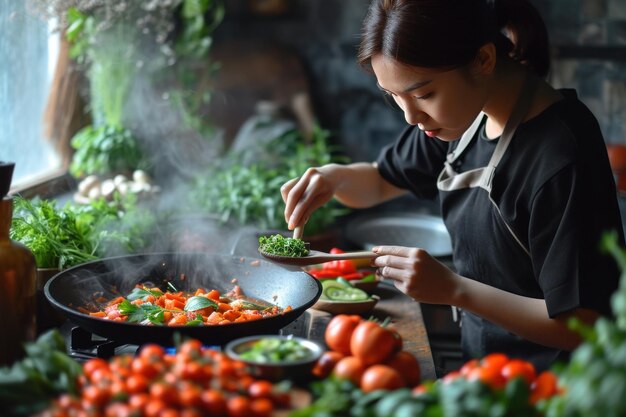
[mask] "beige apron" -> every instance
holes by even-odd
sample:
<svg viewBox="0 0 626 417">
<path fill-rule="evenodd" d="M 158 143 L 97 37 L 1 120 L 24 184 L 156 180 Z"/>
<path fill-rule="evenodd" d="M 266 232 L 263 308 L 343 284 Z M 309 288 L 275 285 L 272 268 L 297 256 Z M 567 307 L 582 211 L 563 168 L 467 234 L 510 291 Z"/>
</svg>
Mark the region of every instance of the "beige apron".
<svg viewBox="0 0 626 417">
<path fill-rule="evenodd" d="M 470 170 L 462 173 L 456 173 L 452 165 L 462 154 L 475 137 L 482 122 L 486 116 L 482 111 L 469 128 L 462 136 L 457 147 L 447 155 L 447 159 L 437 181 L 437 188 L 442 191 L 453 191 L 468 188 L 480 187 L 488 193 L 490 200 L 500 215 L 500 210 L 491 198 L 492 181 L 497 167 L 506 151 L 517 128 L 524 119 L 529 110 L 536 84 L 536 78 L 530 75 L 526 79 L 512 113 L 506 124 L 499 140 L 487 166 Z M 526 253 L 530 255 L 529 251 L 515 234 L 509 225 L 502 219 L 513 237 Z"/>
<path fill-rule="evenodd" d="M 495 207 L 497 213 L 517 243 L 529 257 L 530 253 L 503 218 L 499 209 L 491 196 L 493 178 L 498 165 L 507 149 L 517 128 L 527 115 L 534 94 L 537 79 L 530 75 L 526 79 L 517 102 L 489 161 L 486 166 L 461 173 L 456 172 L 453 167 L 454 162 L 461 156 L 472 140 L 476 140 L 476 134 L 486 115 L 481 113 L 461 138 L 457 147 L 448 155 L 443 169 L 438 178 L 437 186 L 440 191 L 452 192 L 469 188 L 479 188 L 485 191 L 491 204 Z M 502 328 L 467 311 L 462 311 L 462 346 L 465 361 L 475 357 L 481 357 L 488 352 L 499 351 L 505 352 L 514 357 L 523 357 L 533 362 L 537 369 L 547 369 L 559 354 L 559 350 L 538 345 L 514 335 Z"/>
</svg>

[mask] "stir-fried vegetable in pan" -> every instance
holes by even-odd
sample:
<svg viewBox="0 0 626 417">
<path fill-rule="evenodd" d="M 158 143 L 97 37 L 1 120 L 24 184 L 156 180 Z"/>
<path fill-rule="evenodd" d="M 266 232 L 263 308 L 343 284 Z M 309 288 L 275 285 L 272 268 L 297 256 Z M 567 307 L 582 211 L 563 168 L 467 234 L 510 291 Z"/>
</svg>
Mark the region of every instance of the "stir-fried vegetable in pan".
<svg viewBox="0 0 626 417">
<path fill-rule="evenodd" d="M 163 291 L 158 288 L 151 288 L 144 286 L 137 286 L 125 297 L 121 296 L 108 301 L 103 309 L 95 312 L 81 309 L 81 311 L 94 317 L 98 317 L 108 320 L 151 325 L 159 325 L 176 326 L 220 325 L 255 320 L 280 314 L 291 310 L 291 305 L 283 309 L 264 301 L 251 299 L 244 296 L 238 286 L 230 292 L 224 295 L 214 289 L 208 291 L 203 288 L 198 288 L 195 292 L 171 291 Z"/>
</svg>

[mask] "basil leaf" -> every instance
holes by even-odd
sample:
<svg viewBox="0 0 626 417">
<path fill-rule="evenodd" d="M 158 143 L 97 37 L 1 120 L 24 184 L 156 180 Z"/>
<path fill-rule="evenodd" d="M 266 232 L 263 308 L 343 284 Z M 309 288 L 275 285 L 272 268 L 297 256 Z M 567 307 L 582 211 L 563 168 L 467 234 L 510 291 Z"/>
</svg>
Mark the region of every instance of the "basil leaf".
<svg viewBox="0 0 626 417">
<path fill-rule="evenodd" d="M 139 299 L 144 299 L 149 296 L 152 295 L 156 297 L 159 297 L 163 295 L 163 293 L 157 290 L 149 290 L 144 287 L 144 288 L 135 287 L 130 294 L 129 293 L 126 297 L 129 301 L 133 301 Z"/>
<path fill-rule="evenodd" d="M 219 305 L 212 300 L 206 297 L 200 296 L 193 296 L 187 300 L 186 305 L 185 303 L 184 311 L 194 311 L 210 307 L 217 309 Z"/>
</svg>

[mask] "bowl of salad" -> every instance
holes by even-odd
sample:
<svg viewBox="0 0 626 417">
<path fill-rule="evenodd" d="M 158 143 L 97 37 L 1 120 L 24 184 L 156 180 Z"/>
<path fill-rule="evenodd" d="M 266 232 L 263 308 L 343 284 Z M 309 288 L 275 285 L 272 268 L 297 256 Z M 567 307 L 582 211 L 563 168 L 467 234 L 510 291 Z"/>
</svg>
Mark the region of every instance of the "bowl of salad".
<svg viewBox="0 0 626 417">
<path fill-rule="evenodd" d="M 245 363 L 253 376 L 271 381 L 290 380 L 297 383 L 307 383 L 313 378 L 312 369 L 325 350 L 323 346 L 311 340 L 290 335 L 259 335 L 240 338 L 227 343 L 224 349 L 226 354 L 231 358 Z"/>
<path fill-rule="evenodd" d="M 380 298 L 378 295 L 372 295 L 362 289 L 355 286 L 350 282 L 340 277 L 336 279 L 327 279 L 322 281 L 322 294 L 312 308 L 324 311 L 333 314 L 368 314 L 375 306 Z"/>
</svg>

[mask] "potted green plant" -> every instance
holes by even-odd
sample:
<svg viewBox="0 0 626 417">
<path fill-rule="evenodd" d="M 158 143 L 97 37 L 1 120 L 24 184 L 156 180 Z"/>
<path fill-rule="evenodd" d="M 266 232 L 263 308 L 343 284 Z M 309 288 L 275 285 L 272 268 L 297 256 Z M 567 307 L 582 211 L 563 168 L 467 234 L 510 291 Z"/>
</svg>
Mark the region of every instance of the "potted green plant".
<svg viewBox="0 0 626 417">
<path fill-rule="evenodd" d="M 189 207 L 217 215 L 222 223 L 230 222 L 240 226 L 251 225 L 261 230 L 286 230 L 282 209 L 284 205 L 279 188 L 287 181 L 302 174 L 308 167 L 346 160 L 329 143 L 330 132 L 317 126 L 309 143 L 298 129 L 290 130 L 273 139 L 261 148 L 251 148 L 240 152 L 228 153 L 205 171 L 195 177 L 192 183 Z M 333 231 L 337 218 L 347 213 L 348 209 L 342 206 L 335 200 L 316 211 L 306 224 L 305 231 L 308 241 L 320 240 L 320 247 L 332 245 L 329 241 L 336 241 L 337 235 Z M 253 153 L 256 157 L 252 160 L 246 153 Z M 241 161 L 252 161 L 247 164 Z"/>
<path fill-rule="evenodd" d="M 72 266 L 111 255 L 140 251 L 146 246 L 150 231 L 154 229 L 156 218 L 148 211 L 139 208 L 132 197 L 127 198 L 125 202 L 118 201 L 111 204 L 102 198 L 87 205 L 73 205 L 69 203 L 60 208 L 56 201 L 39 199 L 29 200 L 16 195 L 14 202 L 14 208 L 10 234 L 11 239 L 22 243 L 33 253 L 37 269 L 38 327 L 40 331 L 57 324 L 62 318 L 53 311 L 45 299 L 43 289 L 45 283 L 57 273 Z"/>
<path fill-rule="evenodd" d="M 75 150 L 71 163 L 70 173 L 79 178 L 94 174 L 107 177 L 137 169 L 148 170 L 148 160 L 152 165 L 161 162 L 160 155 L 153 155 L 149 141 L 160 139 L 154 131 L 142 129 L 145 124 L 146 114 L 152 115 L 164 111 L 178 120 L 175 126 L 181 130 L 177 135 L 168 134 L 168 139 L 173 140 L 173 136 L 191 150 L 201 142 L 214 142 L 218 137 L 206 112 L 211 97 L 210 87 L 206 81 L 217 69 L 217 65 L 208 58 L 212 43 L 213 32 L 224 18 L 223 0 L 156 0 L 148 2 L 73 0 L 33 0 L 36 7 L 46 16 L 55 18 L 70 45 L 69 56 L 81 65 L 88 81 L 88 109 L 93 123 L 76 134 L 70 143 Z M 132 98 L 137 96 L 138 89 L 147 90 L 163 99 L 157 103 L 150 99 L 133 103 Z"/>
</svg>

